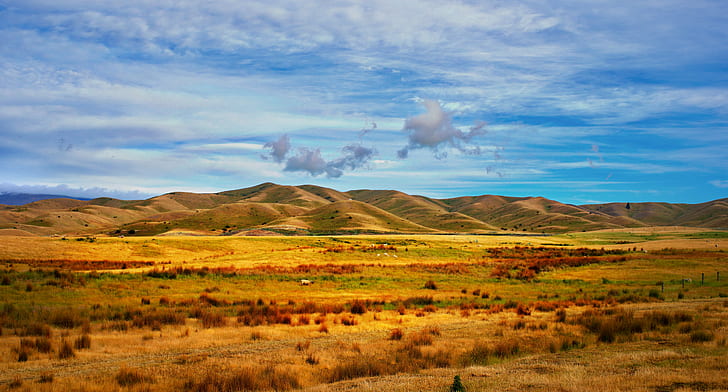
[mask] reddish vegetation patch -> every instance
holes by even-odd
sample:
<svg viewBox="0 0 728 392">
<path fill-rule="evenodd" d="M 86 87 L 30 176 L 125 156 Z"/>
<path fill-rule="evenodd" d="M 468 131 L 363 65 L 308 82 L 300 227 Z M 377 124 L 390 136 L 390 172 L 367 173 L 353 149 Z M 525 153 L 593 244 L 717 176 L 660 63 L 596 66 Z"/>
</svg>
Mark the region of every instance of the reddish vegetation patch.
<svg viewBox="0 0 728 392">
<path fill-rule="evenodd" d="M 491 273 L 491 277 L 504 278 L 512 278 L 530 281 L 540 272 L 565 267 L 575 267 L 598 263 L 613 263 L 626 261 L 625 251 L 581 248 L 575 249 L 560 249 L 539 247 L 533 248 L 521 247 L 513 248 L 493 248 L 488 251 L 490 257 L 496 258 L 496 264 Z"/>
<path fill-rule="evenodd" d="M 348 253 L 360 251 L 361 252 L 386 252 L 384 251 L 397 252 L 397 247 L 390 245 L 381 244 L 377 245 L 372 245 L 364 247 L 357 246 L 339 246 L 327 247 L 320 252 L 324 253 Z"/>
</svg>

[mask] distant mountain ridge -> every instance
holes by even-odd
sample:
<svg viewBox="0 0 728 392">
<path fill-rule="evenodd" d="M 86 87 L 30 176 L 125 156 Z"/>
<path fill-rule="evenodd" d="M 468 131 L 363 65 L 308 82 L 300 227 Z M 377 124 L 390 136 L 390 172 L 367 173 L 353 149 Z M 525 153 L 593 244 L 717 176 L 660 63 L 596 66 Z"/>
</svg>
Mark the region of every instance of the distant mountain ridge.
<svg viewBox="0 0 728 392">
<path fill-rule="evenodd" d="M 653 226 L 687 226 L 709 228 L 728 228 L 728 198 L 697 204 L 643 203 L 617 203 L 582 205 L 570 205 L 539 197 L 511 197 L 492 195 L 468 196 L 445 199 L 436 199 L 390 190 L 355 190 L 343 192 L 313 185 L 289 186 L 266 183 L 252 187 L 209 194 L 174 192 L 142 200 L 130 201 L 107 198 L 87 200 L 56 198 L 37 200 L 21 205 L 0 205 L 0 235 L 185 235 L 338 234 L 373 233 L 492 233 L 497 232 L 556 233 Z"/>
<path fill-rule="evenodd" d="M 7 205 L 22 205 L 30 203 L 37 201 L 48 199 L 59 198 L 71 198 L 70 196 L 50 194 L 35 194 L 15 192 L 0 192 L 0 204 Z M 77 198 L 79 200 L 91 200 L 82 198 L 81 199 Z"/>
</svg>

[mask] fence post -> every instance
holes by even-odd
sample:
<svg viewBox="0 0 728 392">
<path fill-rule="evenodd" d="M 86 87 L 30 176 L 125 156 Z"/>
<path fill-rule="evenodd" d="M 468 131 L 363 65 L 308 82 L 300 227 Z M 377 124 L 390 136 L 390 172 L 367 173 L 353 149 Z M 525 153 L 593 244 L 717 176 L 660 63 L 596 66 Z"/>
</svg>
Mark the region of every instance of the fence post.
<svg viewBox="0 0 728 392">
<path fill-rule="evenodd" d="M 701 273 L 701 285 L 704 285 L 704 280 L 705 274 L 703 273 Z"/>
</svg>

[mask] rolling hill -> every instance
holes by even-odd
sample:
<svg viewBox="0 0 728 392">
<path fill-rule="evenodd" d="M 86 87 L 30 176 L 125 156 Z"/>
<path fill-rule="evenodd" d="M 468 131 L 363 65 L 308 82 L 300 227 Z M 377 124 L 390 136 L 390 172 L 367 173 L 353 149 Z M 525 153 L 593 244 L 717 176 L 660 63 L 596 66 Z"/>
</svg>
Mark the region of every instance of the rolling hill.
<svg viewBox="0 0 728 392">
<path fill-rule="evenodd" d="M 491 233 L 504 231 L 534 233 L 554 233 L 654 226 L 685 226 L 724 229 L 728 228 L 728 198 L 697 204 L 641 203 L 613 203 L 576 206 L 540 197 L 511 197 L 492 195 L 470 196 L 445 199 L 434 199 L 391 190 L 356 190 L 344 192 L 312 185 L 290 186 L 265 183 L 252 187 L 216 193 L 203 194 L 175 192 L 143 200 L 131 201 L 103 198 L 80 200 L 65 198 L 51 198 L 20 205 L 0 205 L 0 235 L 152 235 L 175 234 L 226 235 L 293 234 L 402 233 Z"/>
</svg>

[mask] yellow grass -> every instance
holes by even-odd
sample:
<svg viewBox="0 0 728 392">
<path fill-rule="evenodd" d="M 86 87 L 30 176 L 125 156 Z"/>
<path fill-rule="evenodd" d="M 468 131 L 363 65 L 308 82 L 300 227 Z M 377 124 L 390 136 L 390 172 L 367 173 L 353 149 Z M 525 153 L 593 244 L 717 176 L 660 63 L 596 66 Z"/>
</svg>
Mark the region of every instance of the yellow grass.
<svg viewBox="0 0 728 392">
<path fill-rule="evenodd" d="M 9 278 L 0 289 L 0 382 L 0 390 L 94 391 L 111 390 L 191 391 L 255 383 L 256 388 L 298 389 L 309 391 L 446 391 L 457 374 L 469 390 L 601 391 L 687 390 L 727 390 L 728 320 L 728 276 L 725 238 L 684 238 L 706 232 L 674 229 L 658 231 L 589 233 L 549 237 L 416 235 L 412 236 L 275 237 L 99 237 L 92 241 L 82 238 L 3 237 L 0 243 L 0 278 Z M 500 261 L 486 253 L 489 248 L 544 245 L 571 249 L 577 246 L 639 248 L 624 255 L 625 260 L 542 271 L 531 281 L 492 278 L 489 271 Z M 585 312 L 597 312 L 602 317 L 629 312 L 639 319 L 652 313 L 688 315 L 686 320 L 620 336 L 607 344 L 577 320 Z M 30 320 L 14 319 L 10 306 L 50 315 L 42 321 L 49 324 L 64 308 L 76 312 L 83 321 L 70 327 L 51 325 L 51 352 L 28 348 L 28 361 L 18 362 L 23 339 L 34 342 L 37 336 L 20 336 Z M 239 316 L 255 301 L 284 310 L 310 302 L 342 308 L 338 312 L 290 313 L 290 324 L 246 325 Z M 113 270 L 111 275 L 81 272 L 36 272 L 41 260 L 155 262 L 153 266 Z M 113 319 L 113 313 L 127 310 L 139 317 L 160 311 L 185 313 L 182 323 L 134 327 L 132 318 Z M 147 274 L 179 268 L 199 271 L 203 268 L 232 267 L 233 273 L 180 274 L 172 279 Z M 90 348 L 76 349 L 72 358 L 58 359 L 62 340 L 74 341 L 85 333 L 91 340 Z M 560 322 L 554 310 L 538 311 L 535 304 L 548 301 L 566 307 L 566 322 Z M 223 315 L 224 326 L 206 327 L 194 311 Z M 352 302 L 364 299 L 374 301 L 363 314 L 353 314 Z M 693 243 L 698 250 L 656 252 L 660 249 Z M 434 305 L 402 305 L 405 299 L 428 300 Z M 395 328 L 404 332 L 400 341 L 389 338 Z M 512 346 L 518 350 L 502 356 L 493 353 Z M 315 279 L 312 286 L 301 286 L 297 279 Z M 473 351 L 478 346 L 491 351 L 486 357 Z M 376 376 L 368 377 L 360 366 L 370 366 Z M 691 335 L 698 332 L 710 335 L 706 341 Z M 423 285 L 432 279 L 438 288 L 431 290 Z M 516 303 L 531 313 L 518 315 Z M 316 266 L 308 272 L 296 268 L 310 264 Z M 250 375 L 270 378 L 266 381 L 247 379 Z M 715 272 L 723 270 L 722 280 L 717 282 Z M 706 272 L 706 284 L 700 282 L 700 272 Z M 682 288 L 682 277 L 693 278 Z M 618 305 L 618 298 L 635 298 Z M 510 301 L 515 306 L 499 310 Z M 667 286 L 661 293 L 658 280 Z"/>
</svg>

